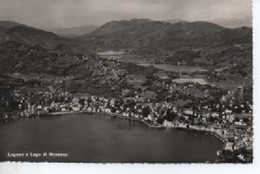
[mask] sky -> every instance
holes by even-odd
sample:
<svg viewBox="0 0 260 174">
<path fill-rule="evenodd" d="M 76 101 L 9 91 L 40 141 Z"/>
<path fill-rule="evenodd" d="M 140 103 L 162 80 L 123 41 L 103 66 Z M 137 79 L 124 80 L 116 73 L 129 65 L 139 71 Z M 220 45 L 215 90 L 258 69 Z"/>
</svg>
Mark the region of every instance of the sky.
<svg viewBox="0 0 260 174">
<path fill-rule="evenodd" d="M 98 26 L 112 20 L 126 20 L 134 18 L 146 18 L 154 20 L 167 20 L 174 19 L 190 21 L 195 21 L 199 20 L 210 21 L 217 19 L 234 18 L 251 18 L 251 0 L 0 0 L 0 20 L 9 20 L 18 22 L 35 27 L 54 28 L 59 27 L 90 26 Z"/>
</svg>

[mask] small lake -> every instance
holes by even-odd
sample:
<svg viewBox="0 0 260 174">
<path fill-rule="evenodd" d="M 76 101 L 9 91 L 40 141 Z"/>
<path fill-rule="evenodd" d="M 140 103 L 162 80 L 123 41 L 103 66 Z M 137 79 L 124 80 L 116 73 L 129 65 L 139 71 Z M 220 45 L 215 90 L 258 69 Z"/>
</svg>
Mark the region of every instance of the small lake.
<svg viewBox="0 0 260 174">
<path fill-rule="evenodd" d="M 146 63 L 144 64 L 139 64 L 137 65 L 145 67 L 154 66 L 156 68 L 157 68 L 161 70 L 172 72 L 207 72 L 208 70 L 201 67 L 190 66 L 186 66 L 180 65 L 181 66 L 176 65 L 166 64 L 150 64 Z"/>
<path fill-rule="evenodd" d="M 147 125 L 139 122 L 116 118 L 112 118 L 108 116 L 93 114 L 72 114 L 52 117 L 25 119 L 19 119 L 12 121 L 4 122 L 0 122 L 0 161 L 41 161 L 74 162 L 144 162 L 154 163 L 156 162 L 165 163 L 194 162 L 214 162 L 217 158 L 216 151 L 222 148 L 223 143 L 213 136 L 206 134 L 182 130 L 149 128 Z M 68 157 L 20 157 L 14 158 L 6 156 L 8 152 L 11 153 L 29 153 L 31 152 L 40 154 L 45 152 L 60 153 L 67 153 Z"/>
<path fill-rule="evenodd" d="M 178 83 L 188 83 L 186 82 L 193 83 L 199 83 L 200 85 L 204 85 L 209 84 L 205 79 L 201 78 L 177 78 L 179 79 L 174 79 L 173 82 Z"/>
<path fill-rule="evenodd" d="M 125 54 L 125 52 L 123 51 L 114 51 L 110 50 L 110 51 L 97 52 L 96 54 L 98 55 L 102 58 L 110 60 L 116 60 L 118 61 L 122 59 L 122 55 L 123 57 Z"/>
<path fill-rule="evenodd" d="M 97 52 L 97 55 L 104 56 L 109 56 L 118 55 L 122 55 L 126 53 L 123 51 L 114 51 L 111 50 L 107 51 Z"/>
</svg>

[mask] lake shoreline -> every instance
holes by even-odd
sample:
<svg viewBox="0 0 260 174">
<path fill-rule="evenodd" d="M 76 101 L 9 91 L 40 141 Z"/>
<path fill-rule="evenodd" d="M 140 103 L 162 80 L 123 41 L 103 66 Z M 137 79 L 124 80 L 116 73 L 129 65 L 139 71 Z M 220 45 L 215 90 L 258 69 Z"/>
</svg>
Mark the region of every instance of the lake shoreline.
<svg viewBox="0 0 260 174">
<path fill-rule="evenodd" d="M 215 133 L 203 130 L 198 130 L 193 128 L 171 127 L 163 125 L 154 125 L 147 122 L 146 121 L 135 118 L 122 116 L 122 114 L 112 113 L 102 112 L 98 112 L 80 111 L 76 111 L 78 112 L 72 111 L 69 111 L 65 112 L 54 112 L 44 115 L 37 116 L 21 117 L 15 117 L 15 116 L 8 118 L 4 118 L 0 119 L 0 122 L 4 121 L 20 119 L 21 118 L 26 118 L 43 117 L 47 117 L 63 115 L 74 114 L 103 114 L 112 117 L 114 117 L 122 119 L 126 119 L 132 121 L 137 121 L 146 125 L 151 128 L 164 129 L 176 129 L 185 130 L 189 131 L 200 132 L 212 135 L 220 140 L 224 145 L 225 147 L 226 142 L 227 142 L 224 137 L 222 137 Z"/>
<path fill-rule="evenodd" d="M 93 112 L 85 111 L 82 111 L 78 112 L 57 112 L 51 113 L 49 114 L 54 116 L 57 115 L 77 114 L 102 114 L 107 115 L 111 117 L 117 117 L 115 118 L 125 119 L 133 121 L 137 121 L 143 123 L 148 126 L 152 128 L 167 128 L 162 125 L 153 125 L 143 120 L 142 120 L 135 118 L 131 118 L 123 116 L 122 115 L 122 114 L 113 113 L 101 112 Z"/>
<path fill-rule="evenodd" d="M 103 114 L 109 116 L 113 118 L 114 117 L 121 119 L 126 119 L 132 121 L 137 121 L 143 123 L 149 127 L 151 128 L 162 129 L 172 129 L 189 131 L 194 132 L 207 134 L 213 136 L 219 140 L 223 143 L 222 149 L 219 149 L 217 152 L 224 149 L 226 145 L 227 141 L 224 137 L 222 137 L 219 135 L 213 132 L 208 131 L 204 130 L 199 130 L 192 128 L 173 127 L 169 127 L 164 125 L 153 125 L 143 120 L 142 120 L 135 118 L 131 118 L 123 116 L 120 114 L 115 113 L 97 112 L 81 111 L 79 112 L 61 112 L 51 113 L 51 115 L 58 115 L 75 114 Z"/>
<path fill-rule="evenodd" d="M 75 114 L 96 114 L 101 115 L 108 116 L 112 118 L 126 119 L 127 120 L 134 121 L 142 123 L 151 128 L 162 129 L 170 129 L 183 130 L 193 132 L 202 133 L 207 134 L 213 136 L 222 142 L 223 144 L 222 148 L 218 150 L 217 150 L 216 154 L 217 153 L 225 148 L 227 142 L 224 137 L 222 137 L 215 133 L 204 130 L 199 130 L 189 127 L 183 128 L 185 127 L 170 127 L 166 125 L 162 124 L 163 125 L 154 125 L 143 120 L 135 118 L 123 116 L 122 114 L 112 113 L 102 112 L 98 112 L 80 111 L 68 111 L 66 112 L 53 112 L 46 115 L 44 115 L 36 116 L 37 117 L 52 117 L 64 115 Z M 15 120 L 20 118 L 22 117 L 13 117 L 15 118 L 4 119 L 0 120 L 0 121 Z M 30 117 L 27 118 L 35 118 L 35 116 L 30 116 Z M 213 162 L 211 163 L 217 163 L 215 162 L 217 161 Z"/>
<path fill-rule="evenodd" d="M 195 163 L 214 163 L 218 159 L 216 152 L 222 147 L 222 143 L 215 138 L 201 133 L 192 133 L 191 131 L 167 129 L 152 129 L 147 125 L 141 124 L 139 120 L 133 119 L 125 119 L 109 114 L 83 112 L 79 113 L 75 112 L 69 112 L 65 113 L 55 113 L 51 115 L 21 119 L 14 121 L 7 122 L 0 127 L 0 134 L 5 136 L 9 139 L 6 143 L 2 142 L 1 148 L 17 143 L 14 147 L 11 147 L 11 152 L 21 152 L 25 153 L 31 151 L 43 154 L 45 152 L 64 153 L 68 153 L 68 158 L 55 158 L 49 157 L 37 158 L 28 157 L 15 159 L 6 156 L 8 151 L 4 149 L 4 154 L 0 158 L 4 161 L 23 161 L 40 162 L 45 160 L 51 162 L 70 162 L 74 161 L 81 162 L 110 163 L 108 162 L 123 163 L 139 163 L 143 162 L 148 163 L 186 163 L 190 162 Z M 22 141 L 17 137 L 23 137 L 23 139 L 29 140 L 24 150 Z M 17 136 L 12 139 L 14 132 L 17 132 Z M 115 158 L 113 154 L 117 155 Z"/>
</svg>

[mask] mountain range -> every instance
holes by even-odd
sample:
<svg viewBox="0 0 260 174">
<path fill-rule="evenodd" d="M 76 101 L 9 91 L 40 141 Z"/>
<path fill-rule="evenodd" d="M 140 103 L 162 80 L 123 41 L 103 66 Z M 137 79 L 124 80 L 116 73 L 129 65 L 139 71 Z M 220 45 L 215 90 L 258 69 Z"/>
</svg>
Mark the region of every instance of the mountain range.
<svg viewBox="0 0 260 174">
<path fill-rule="evenodd" d="M 200 21 L 194 22 L 187 22 L 183 21 L 175 23 L 171 23 L 163 21 L 154 21 L 147 19 L 131 19 L 133 20 L 113 21 L 109 22 L 98 28 L 94 27 L 83 27 L 60 30 L 60 35 L 74 35 L 75 37 L 71 39 L 66 39 L 56 34 L 24 25 L 15 22 L 7 21 L 0 21 L 0 43 L 3 43 L 7 41 L 15 41 L 29 45 L 38 45 L 46 48 L 50 47 L 54 47 L 60 44 L 80 43 L 78 45 L 84 45 L 84 48 L 105 49 L 147 49 L 156 50 L 160 49 L 165 50 L 174 49 L 182 47 L 206 47 L 227 44 L 237 44 L 245 42 L 252 42 L 252 28 L 246 27 L 236 28 L 232 29 L 223 27 L 212 23 Z M 78 35 L 72 34 L 76 31 L 78 31 Z M 80 35 L 83 33 L 88 33 L 86 34 Z"/>
<path fill-rule="evenodd" d="M 143 19 L 134 19 L 129 21 L 112 21 L 107 23 L 91 33 L 81 36 L 79 40 L 83 41 L 90 47 L 94 47 L 94 49 L 125 49 L 148 50 L 145 52 L 163 50 L 171 50 L 185 47 L 198 48 L 215 46 L 245 43 L 252 42 L 252 28 L 244 27 L 232 29 L 223 27 L 212 23 L 200 21 L 194 22 L 180 22 L 172 24 L 168 22 L 160 21 L 154 21 Z"/>
<path fill-rule="evenodd" d="M 129 49 L 135 54 L 153 55 L 158 53 L 163 54 L 170 52 L 178 52 L 178 57 L 189 59 L 197 55 L 197 51 L 189 51 L 202 49 L 206 50 L 211 48 L 215 50 L 226 48 L 235 45 L 252 45 L 252 28 L 246 27 L 235 28 L 233 29 L 227 28 L 211 23 L 202 21 L 192 22 L 181 21 L 173 24 L 165 21 L 154 21 L 147 19 L 131 19 L 133 20 L 113 21 L 109 22 L 89 33 L 77 36 L 73 38 L 64 38 L 53 33 L 14 22 L 8 21 L 0 21 L 0 58 L 1 70 L 7 71 L 8 69 L 19 70 L 25 69 L 30 70 L 26 66 L 31 66 L 43 59 L 49 61 L 46 67 L 50 66 L 57 60 L 63 57 L 56 55 L 78 54 L 93 55 L 96 51 L 105 50 L 114 50 Z M 54 72 L 55 68 L 50 70 L 44 69 L 43 72 Z M 185 50 L 184 54 L 177 50 Z M 67 62 L 68 64 L 72 61 L 66 58 Z M 224 53 L 218 56 L 225 57 Z M 216 56 L 219 51 L 215 51 Z M 40 66 L 39 68 L 34 70 L 41 70 Z M 230 54 L 234 57 L 235 53 Z M 45 65 L 43 62 L 41 65 Z"/>
</svg>

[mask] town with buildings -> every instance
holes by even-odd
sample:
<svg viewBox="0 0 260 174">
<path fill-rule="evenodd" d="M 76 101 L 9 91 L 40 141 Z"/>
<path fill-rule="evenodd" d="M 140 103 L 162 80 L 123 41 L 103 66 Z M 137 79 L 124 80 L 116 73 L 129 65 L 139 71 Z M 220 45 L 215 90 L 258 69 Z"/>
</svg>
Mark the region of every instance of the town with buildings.
<svg viewBox="0 0 260 174">
<path fill-rule="evenodd" d="M 202 132 L 214 135 L 224 143 L 223 149 L 217 151 L 219 158 L 218 162 L 243 162 L 247 163 L 252 161 L 253 137 L 253 132 L 252 103 L 250 100 L 251 87 L 244 85 L 232 90 L 228 90 L 208 84 L 203 84 L 192 82 L 178 83 L 174 80 L 170 80 L 167 78 L 160 78 L 164 72 L 160 71 L 155 73 L 156 78 L 149 84 L 148 88 L 122 88 L 117 96 L 111 97 L 82 93 L 74 94 L 70 92 L 62 90 L 56 90 L 48 86 L 49 90 L 41 90 L 37 87 L 36 91 L 31 90 L 26 92 L 21 88 L 14 89 L 10 100 L 3 97 L 0 100 L 1 107 L 12 108 L 11 111 L 1 112 L 0 119 L 3 121 L 21 118 L 41 117 L 43 116 L 54 117 L 61 114 L 80 113 L 99 113 L 116 117 L 142 122 L 153 128 L 170 128 L 183 129 Z M 144 77 L 140 75 L 127 74 L 127 70 L 111 68 L 111 77 L 119 81 L 123 78 L 127 78 L 127 84 L 135 84 L 146 83 Z M 67 79 L 65 78 L 61 80 L 54 79 L 57 83 L 61 83 Z M 109 72 L 107 67 L 104 71 Z"/>
<path fill-rule="evenodd" d="M 205 18 L 204 13 L 206 1 L 201 2 L 196 5 L 202 9 L 201 17 L 193 20 L 168 20 L 168 14 L 160 20 L 143 18 L 148 16 L 143 8 L 136 9 L 145 15 L 135 15 L 127 16 L 123 11 L 112 8 L 111 14 L 120 12 L 117 18 L 109 17 L 100 21 L 91 15 L 92 20 L 98 20 L 99 26 L 92 26 L 89 32 L 89 26 L 58 29 L 52 29 L 39 23 L 46 21 L 41 15 L 37 23 L 41 28 L 11 21 L 0 21 L 0 135 L 3 140 L 0 144 L 0 161 L 10 160 L 5 155 L 9 153 L 7 146 L 15 142 L 21 142 L 16 148 L 10 150 L 24 151 L 34 149 L 41 151 L 49 148 L 51 152 L 61 145 L 64 150 L 77 152 L 66 159 L 83 162 L 95 161 L 102 162 L 112 161 L 121 162 L 205 162 L 228 163 L 253 163 L 253 157 L 253 62 L 252 25 L 241 25 L 230 27 Z M 143 153 L 140 159 L 134 159 L 131 148 L 141 150 L 133 147 L 131 143 L 142 144 L 143 136 L 133 140 L 131 136 L 126 136 L 130 140 L 126 140 L 116 134 L 112 142 L 106 147 L 95 148 L 97 144 L 103 144 L 106 134 L 98 133 L 101 129 L 94 127 L 95 131 L 84 130 L 89 122 L 82 122 L 81 126 L 74 126 L 80 129 L 74 133 L 83 132 L 75 141 L 69 141 L 74 134 L 68 138 L 61 137 L 72 132 L 66 127 L 72 123 L 64 124 L 55 118 L 69 118 L 68 115 L 83 116 L 75 118 L 98 118 L 102 116 L 114 120 L 125 119 L 127 123 L 141 122 L 142 128 L 153 131 L 170 131 L 201 134 L 209 138 L 203 147 L 199 144 L 191 142 L 181 136 L 182 144 L 187 144 L 191 147 L 209 148 L 208 152 L 197 155 L 193 149 L 184 150 L 185 154 L 176 153 L 179 159 L 173 159 L 176 149 L 172 148 L 170 153 L 159 145 L 136 152 L 136 154 Z M 45 130 L 56 129 L 49 132 L 58 132 L 55 138 L 60 137 L 59 145 L 40 128 L 42 139 L 51 138 L 43 147 L 36 134 L 30 135 L 31 130 L 38 128 L 38 124 L 31 124 L 33 128 L 28 126 L 28 130 L 8 123 L 23 121 L 28 122 L 35 120 L 44 123 Z M 62 10 L 59 6 L 53 5 L 56 16 L 51 18 L 58 20 L 52 23 L 57 26 L 66 23 L 71 26 L 75 24 L 71 19 L 78 20 L 86 24 L 85 17 L 77 18 L 80 13 L 73 17 L 59 21 L 63 17 L 59 12 L 64 10 L 65 15 L 67 8 L 70 12 L 79 13 L 75 9 L 81 9 L 81 3 L 73 3 L 68 5 L 66 0 L 67 7 Z M 166 138 L 162 138 L 160 142 L 169 143 L 164 147 L 174 147 L 178 143 L 170 133 Z M 183 11 L 184 16 L 193 16 L 193 6 Z M 55 121 L 62 124 L 63 128 L 46 123 L 42 120 Z M 150 16 L 164 12 L 163 5 Z M 8 130 L 21 131 L 12 142 L 13 131 Z M 21 143 L 23 136 L 28 136 L 31 141 Z M 174 7 L 180 3 L 168 1 L 163 3 L 174 3 L 168 7 Z M 117 149 L 118 146 L 131 154 L 123 153 Z M 89 135 L 98 136 L 97 140 L 92 140 Z M 169 14 L 179 11 L 180 9 L 170 10 Z M 118 129 L 116 133 L 121 133 L 125 136 L 125 132 Z M 93 155 L 91 151 L 100 152 L 99 155 Z M 214 14 L 224 15 L 214 10 Z M 106 124 L 101 124 L 102 128 L 106 129 Z M 247 22 L 251 21 L 251 12 Z M 29 146 L 31 142 L 36 142 L 33 146 Z M 118 155 L 110 154 L 114 150 Z M 90 142 L 95 145 L 87 147 Z M 109 3 L 103 6 L 108 9 Z M 146 2 L 145 8 L 151 5 Z M 76 4 L 77 8 L 69 9 Z M 74 143 L 80 139 L 82 143 Z M 222 141 L 223 147 L 218 149 Z M 68 34 L 68 29 L 74 32 Z M 106 154 L 108 159 L 102 159 Z M 136 132 L 131 129 L 128 133 Z"/>
</svg>

